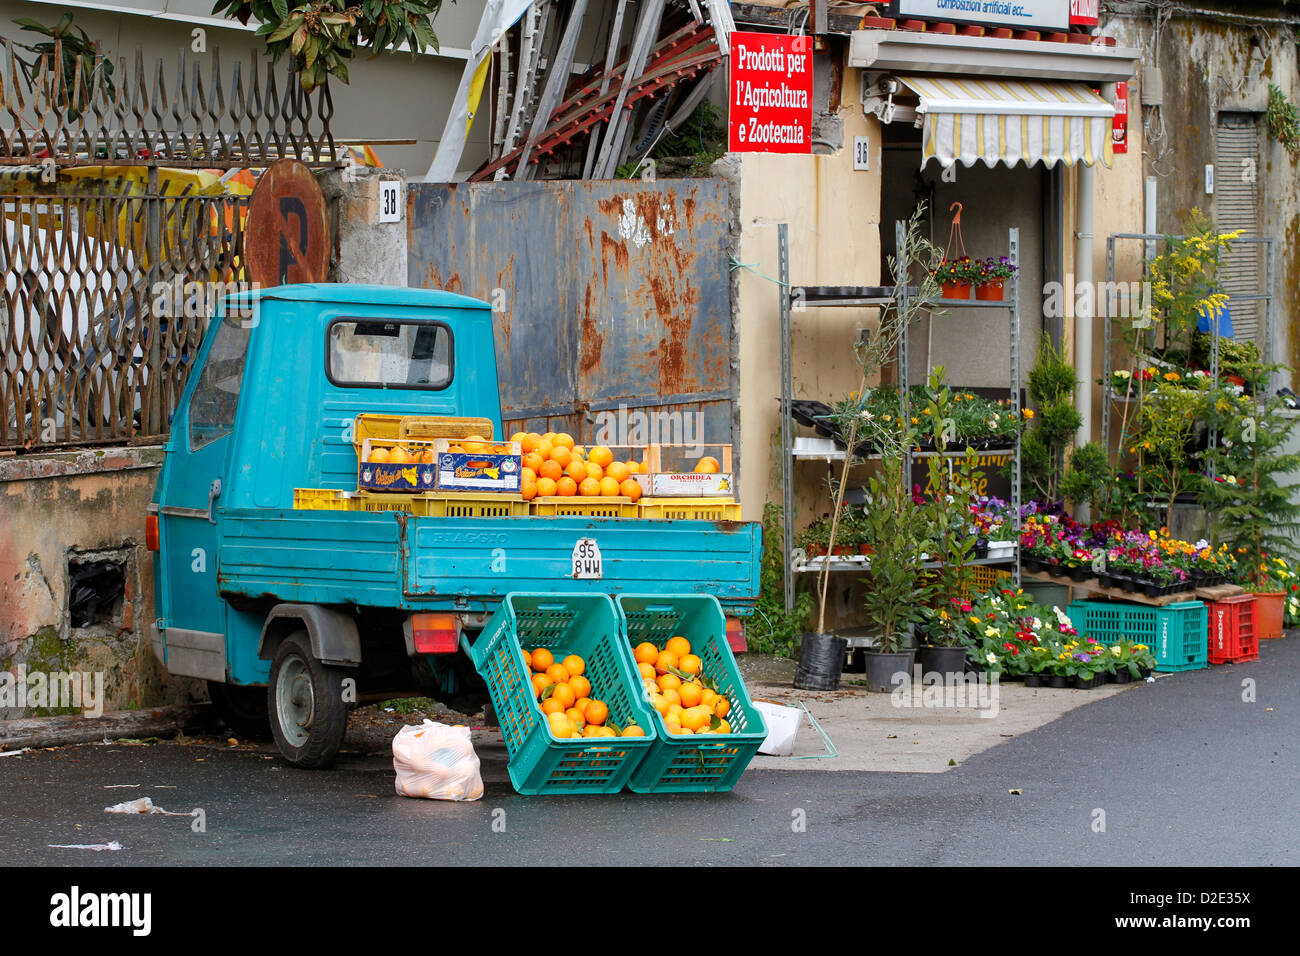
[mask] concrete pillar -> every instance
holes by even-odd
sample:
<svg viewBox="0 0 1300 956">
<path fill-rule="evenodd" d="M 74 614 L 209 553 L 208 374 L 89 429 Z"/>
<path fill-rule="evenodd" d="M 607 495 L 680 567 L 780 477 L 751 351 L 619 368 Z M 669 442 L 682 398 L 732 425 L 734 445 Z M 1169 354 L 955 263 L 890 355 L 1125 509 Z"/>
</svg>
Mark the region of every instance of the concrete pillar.
<svg viewBox="0 0 1300 956">
<path fill-rule="evenodd" d="M 406 287 L 408 272 L 407 195 L 405 175 L 402 170 L 351 166 L 340 170 L 330 170 L 321 174 L 320 183 L 330 208 L 331 225 L 335 236 L 335 247 L 330 270 L 330 281 L 351 284 L 374 284 Z M 394 214 L 384 215 L 382 184 L 394 182 L 397 186 L 396 221 L 380 221 Z"/>
</svg>

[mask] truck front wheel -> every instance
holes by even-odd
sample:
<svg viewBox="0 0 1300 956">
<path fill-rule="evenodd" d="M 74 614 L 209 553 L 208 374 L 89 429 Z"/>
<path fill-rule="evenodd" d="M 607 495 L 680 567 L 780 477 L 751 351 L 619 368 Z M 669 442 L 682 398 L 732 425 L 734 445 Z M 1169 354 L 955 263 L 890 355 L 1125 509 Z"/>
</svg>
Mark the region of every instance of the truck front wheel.
<svg viewBox="0 0 1300 956">
<path fill-rule="evenodd" d="M 277 649 L 269 676 L 268 701 L 273 735 L 280 752 L 291 765 L 308 769 L 326 768 L 334 762 L 343 740 L 347 721 L 347 706 L 343 698 L 343 674 L 341 669 L 324 665 L 312 655 L 309 637 L 305 631 L 299 630 L 285 637 Z"/>
</svg>

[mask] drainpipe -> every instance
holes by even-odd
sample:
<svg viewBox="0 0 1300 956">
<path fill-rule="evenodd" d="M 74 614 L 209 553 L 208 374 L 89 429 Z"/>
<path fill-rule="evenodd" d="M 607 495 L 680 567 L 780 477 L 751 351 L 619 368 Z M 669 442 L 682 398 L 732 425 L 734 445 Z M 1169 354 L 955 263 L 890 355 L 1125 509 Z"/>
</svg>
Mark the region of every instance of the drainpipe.
<svg viewBox="0 0 1300 956">
<path fill-rule="evenodd" d="M 1076 436 L 1076 446 L 1089 442 L 1092 436 L 1093 352 L 1093 296 L 1076 294 L 1074 306 L 1075 316 L 1075 369 L 1079 383 L 1076 394 L 1076 408 L 1081 415 L 1082 421 Z M 1093 247 L 1095 174 L 1093 167 L 1080 164 L 1078 180 L 1078 205 L 1075 264 L 1076 278 L 1076 290 L 1093 284 Z"/>
</svg>

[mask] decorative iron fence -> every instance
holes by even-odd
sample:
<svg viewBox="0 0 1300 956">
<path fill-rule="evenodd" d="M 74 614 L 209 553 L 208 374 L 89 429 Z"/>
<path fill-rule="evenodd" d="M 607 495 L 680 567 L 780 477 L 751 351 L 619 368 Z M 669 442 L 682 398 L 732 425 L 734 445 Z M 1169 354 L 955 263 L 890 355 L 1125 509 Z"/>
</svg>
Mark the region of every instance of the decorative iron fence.
<svg viewBox="0 0 1300 956">
<path fill-rule="evenodd" d="M 4 40 L 0 45 L 0 382 L 0 450 L 158 439 L 165 435 L 204 330 L 220 295 L 244 282 L 243 236 L 252 176 L 238 172 L 289 157 L 317 167 L 341 166 L 329 127 L 333 109 L 327 85 L 308 96 L 293 75 L 254 55 L 246 74 L 236 63 L 226 87 L 218 50 L 193 59 L 180 52 L 173 85 L 161 60 L 149 71 L 137 49 L 130 74 L 124 58 L 111 70 L 103 58 L 64 57 L 59 46 L 50 54 L 25 58 L 21 49 Z"/>
<path fill-rule="evenodd" d="M 293 158 L 312 165 L 336 165 L 336 147 L 329 127 L 334 108 L 327 83 L 312 94 L 304 92 L 294 73 L 275 70 L 269 59 L 254 52 L 247 72 L 234 63 L 228 88 L 223 82 L 220 50 L 189 58 L 180 50 L 172 85 L 166 81 L 170 72 L 160 57 L 152 69 L 146 68 L 142 51 L 136 49 L 130 73 L 122 56 L 112 70 L 106 57 L 64 57 L 58 44 L 53 53 L 27 57 L 8 40 L 0 42 L 0 165 L 33 164 L 51 160 L 59 166 L 120 162 L 179 167 L 224 168 L 265 166 L 281 158 Z"/>
</svg>

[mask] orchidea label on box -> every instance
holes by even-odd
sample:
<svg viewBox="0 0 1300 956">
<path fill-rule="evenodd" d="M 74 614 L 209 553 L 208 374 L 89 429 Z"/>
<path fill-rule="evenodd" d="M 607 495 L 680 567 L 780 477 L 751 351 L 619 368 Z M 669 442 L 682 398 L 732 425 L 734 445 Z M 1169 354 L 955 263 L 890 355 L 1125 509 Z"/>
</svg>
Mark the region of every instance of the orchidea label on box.
<svg viewBox="0 0 1300 956">
<path fill-rule="evenodd" d="M 769 34 L 734 32 L 731 38 L 729 89 L 729 150 L 735 152 L 811 153 L 813 75 L 811 41 L 807 35 Z"/>
<path fill-rule="evenodd" d="M 1071 20 L 1070 0 L 1017 0 L 1011 3 L 998 0 L 894 0 L 892 11 L 897 17 L 1027 29 L 1067 30 Z"/>
</svg>

